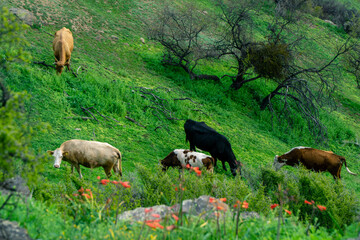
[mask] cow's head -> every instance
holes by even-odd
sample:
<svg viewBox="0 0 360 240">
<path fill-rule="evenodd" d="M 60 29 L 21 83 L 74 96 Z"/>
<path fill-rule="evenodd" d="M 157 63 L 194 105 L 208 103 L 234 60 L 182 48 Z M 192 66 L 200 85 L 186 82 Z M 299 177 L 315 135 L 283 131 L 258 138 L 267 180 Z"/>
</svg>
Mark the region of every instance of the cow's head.
<svg viewBox="0 0 360 240">
<path fill-rule="evenodd" d="M 235 166 L 232 167 L 231 165 L 230 168 L 231 172 L 234 177 L 236 176 L 236 175 L 238 171 L 241 176 L 241 168 L 243 165 L 240 161 L 236 160 L 235 161 Z"/>
<path fill-rule="evenodd" d="M 55 63 L 55 67 L 58 75 L 59 73 L 59 76 L 62 72 L 64 68 L 64 64 L 58 63 L 60 62 L 55 62 L 54 65 Z"/>
<path fill-rule="evenodd" d="M 59 148 L 54 151 L 47 151 L 50 155 L 54 156 L 55 159 L 53 167 L 54 166 L 56 168 L 60 168 L 61 162 L 64 156 L 65 156 L 69 153 L 68 152 L 64 152 L 60 149 Z"/>
<path fill-rule="evenodd" d="M 287 159 L 283 158 L 280 155 L 280 158 L 277 154 L 274 159 L 273 166 L 273 168 L 277 171 L 283 166 L 287 164 Z"/>
</svg>

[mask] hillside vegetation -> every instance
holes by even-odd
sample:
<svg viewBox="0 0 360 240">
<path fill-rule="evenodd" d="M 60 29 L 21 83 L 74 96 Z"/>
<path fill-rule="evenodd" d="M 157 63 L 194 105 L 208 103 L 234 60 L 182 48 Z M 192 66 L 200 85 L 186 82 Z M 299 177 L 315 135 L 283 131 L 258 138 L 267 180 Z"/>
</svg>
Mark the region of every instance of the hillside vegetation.
<svg viewBox="0 0 360 240">
<path fill-rule="evenodd" d="M 173 6 L 185 6 L 193 1 L 137 1 L 113 0 L 103 1 L 91 0 L 64 1 L 24 0 L 18 1 L 4 0 L 0 7 L 28 9 L 36 16 L 36 23 L 24 31 L 24 39 L 29 44 L 24 48 L 32 57 L 27 61 L 10 61 L 1 67 L 1 81 L 20 101 L 25 93 L 24 106 L 11 106 L 20 110 L 22 116 L 6 115 L 16 120 L 0 122 L 22 126 L 21 130 L 13 128 L 17 139 L 29 139 L 15 145 L 27 152 L 32 151 L 32 168 L 25 168 L 21 163 L 22 156 L 15 157 L 13 169 L 3 167 L 1 177 L 5 179 L 15 174 L 31 175 L 32 204 L 19 204 L 18 208 L 7 207 L 0 210 L 1 218 L 15 220 L 28 230 L 32 238 L 51 239 L 99 239 L 110 238 L 135 239 L 142 234 L 145 239 L 163 238 L 168 239 L 205 239 L 231 238 L 225 233 L 218 234 L 218 223 L 189 218 L 172 232 L 144 230 L 141 222 L 134 225 L 115 221 L 116 214 L 139 207 L 148 207 L 159 204 L 173 205 L 184 199 L 208 195 L 218 198 L 226 198 L 229 205 L 246 200 L 249 204 L 249 211 L 259 212 L 262 218 L 244 221 L 239 230 L 241 239 L 276 238 L 279 215 L 270 209 L 270 204 L 277 203 L 293 212 L 283 223 L 281 237 L 288 239 L 357 237 L 360 230 L 359 217 L 360 178 L 349 174 L 343 167 L 341 181 L 334 181 L 329 172 L 315 173 L 299 168 L 284 167 L 277 173 L 272 168 L 274 156 L 282 154 L 299 145 L 332 151 L 346 158 L 347 164 L 352 172 L 360 173 L 360 91 L 357 87 L 355 77 L 346 71 L 347 66 L 342 58 L 336 59 L 336 88 L 333 93 L 335 106 L 319 106 L 319 116 L 328 133 L 325 141 L 318 141 L 301 115 L 293 111 L 291 121 L 268 109 L 260 110 L 261 100 L 277 87 L 277 82 L 263 78 L 250 82 L 237 90 L 231 89 L 232 81 L 225 76 L 218 81 L 192 79 L 181 67 L 163 64 L 164 47 L 147 37 L 147 25 L 158 10 L 169 4 Z M 241 176 L 232 177 L 230 171 L 225 172 L 219 163 L 214 175 L 203 172 L 200 178 L 189 172 L 182 173 L 186 180 L 179 180 L 179 172 L 175 169 L 162 174 L 157 163 L 175 149 L 188 149 L 183 126 L 186 119 L 202 121 L 227 137 L 238 160 L 243 164 Z M 80 139 L 107 142 L 122 152 L 122 181 L 130 181 L 131 189 L 123 189 L 114 185 L 102 186 L 97 179 L 106 177 L 102 168 L 92 169 L 81 167 L 83 179 L 79 179 L 76 170 L 72 175 L 70 164 L 63 162 L 59 170 L 53 167 L 53 158 L 45 152 L 56 149 L 68 139 Z M 305 13 L 295 26 L 308 40 L 302 47 L 299 62 L 318 65 L 329 60 L 349 36 L 342 27 L 329 24 L 315 14 Z M 71 71 L 65 71 L 57 76 L 55 69 L 45 65 L 53 65 L 54 59 L 52 48 L 54 33 L 63 27 L 70 28 L 74 37 L 74 50 L 71 56 Z M 254 16 L 255 27 L 252 31 L 256 39 L 264 39 L 267 28 L 274 18 L 275 2 L 265 0 Z M 198 74 L 205 73 L 218 76 L 236 74 L 231 58 L 204 60 L 195 68 Z M 195 9 L 208 12 L 208 17 L 220 12 L 212 0 L 196 1 Z M 81 187 L 92 190 L 95 197 L 90 201 L 78 200 L 73 196 Z M 305 204 L 305 199 L 327 207 L 327 213 L 319 212 L 314 219 L 314 210 Z M 226 222 L 231 223 L 227 230 L 232 238 L 235 231 L 234 218 L 228 214 Z M 181 195 L 173 188 L 185 184 L 185 190 Z M 347 0 L 349 7 L 359 8 L 358 3 Z M 309 221 L 312 225 L 309 236 L 304 235 Z M 27 211 L 40 213 L 37 215 L 21 216 Z M 278 101 L 273 107 L 279 110 L 284 102 Z M 1 206 L 7 197 L 1 196 Z M 119 180 L 114 176 L 109 180 Z"/>
</svg>

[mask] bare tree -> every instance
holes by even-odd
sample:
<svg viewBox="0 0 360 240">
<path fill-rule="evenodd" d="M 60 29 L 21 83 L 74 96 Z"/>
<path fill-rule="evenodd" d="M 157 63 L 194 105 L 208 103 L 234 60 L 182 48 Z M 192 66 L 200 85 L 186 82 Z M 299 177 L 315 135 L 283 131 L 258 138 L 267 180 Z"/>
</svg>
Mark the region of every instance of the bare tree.
<svg viewBox="0 0 360 240">
<path fill-rule="evenodd" d="M 283 117 L 288 118 L 292 115 L 292 111 L 298 112 L 307 122 L 310 130 L 318 141 L 325 141 L 327 133 L 325 126 L 321 123 L 319 115 L 319 108 L 325 105 L 334 105 L 332 94 L 335 88 L 338 76 L 336 73 L 336 68 L 335 61 L 342 55 L 348 52 L 352 47 L 348 39 L 344 44 L 340 46 L 334 56 L 326 63 L 319 67 L 302 68 L 302 67 L 294 65 L 289 66 L 286 76 L 280 81 L 278 81 L 278 86 L 262 100 L 260 107 L 261 111 L 267 108 L 271 111 L 274 111 L 273 104 L 274 97 L 279 97 L 278 101 L 282 101 L 283 107 L 277 111 Z"/>
<path fill-rule="evenodd" d="M 191 79 L 206 79 L 218 81 L 220 80 L 217 76 L 209 75 L 196 74 L 194 70 L 201 60 L 208 59 L 215 56 L 214 55 L 211 45 L 211 37 L 206 32 L 208 29 L 211 22 L 207 12 L 203 11 L 197 10 L 193 4 L 186 4 L 181 8 L 175 8 L 168 6 L 165 7 L 158 12 L 153 19 L 146 23 L 149 37 L 164 46 L 165 52 L 163 58 L 164 63 L 181 67 L 190 75 Z"/>
</svg>

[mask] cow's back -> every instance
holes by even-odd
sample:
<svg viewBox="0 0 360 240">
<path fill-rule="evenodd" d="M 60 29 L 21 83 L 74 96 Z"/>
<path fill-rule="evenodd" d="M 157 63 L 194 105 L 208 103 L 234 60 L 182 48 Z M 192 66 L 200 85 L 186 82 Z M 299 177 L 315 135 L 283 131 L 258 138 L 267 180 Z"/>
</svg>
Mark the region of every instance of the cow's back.
<svg viewBox="0 0 360 240">
<path fill-rule="evenodd" d="M 332 152 L 320 150 L 312 148 L 308 148 L 306 149 L 302 149 L 301 156 L 301 162 L 309 169 L 314 169 L 319 171 L 323 171 L 328 170 L 326 169 L 331 166 L 338 167 L 341 163 L 341 159 L 340 161 L 341 156 L 337 155 Z"/>
<path fill-rule="evenodd" d="M 63 152 L 68 152 L 66 158 L 72 161 L 75 161 L 87 167 L 91 167 L 91 168 L 99 166 L 103 166 L 107 161 L 113 162 L 121 156 L 119 150 L 107 143 L 74 139 L 73 140 L 69 140 L 63 143 L 60 148 L 62 148 Z"/>
</svg>

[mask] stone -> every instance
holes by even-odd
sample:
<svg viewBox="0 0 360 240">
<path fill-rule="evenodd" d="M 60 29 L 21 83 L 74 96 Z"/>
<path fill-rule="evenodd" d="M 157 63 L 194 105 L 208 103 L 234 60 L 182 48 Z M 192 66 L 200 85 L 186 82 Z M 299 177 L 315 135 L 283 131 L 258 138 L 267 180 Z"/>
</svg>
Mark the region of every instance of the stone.
<svg viewBox="0 0 360 240">
<path fill-rule="evenodd" d="M 0 239 L 3 240 L 31 240 L 26 230 L 20 227 L 19 226 L 17 222 L 14 222 L 6 220 L 0 219 Z"/>
<path fill-rule="evenodd" d="M 196 199 L 184 200 L 182 206 L 182 213 L 195 216 L 199 216 L 205 219 L 210 218 L 215 218 L 215 210 L 217 206 L 221 206 L 228 213 L 230 209 L 227 204 L 220 201 L 216 198 L 214 203 L 210 203 L 209 200 L 210 196 L 203 195 Z M 160 219 L 163 219 L 166 217 L 171 217 L 171 214 L 175 214 L 178 215 L 179 211 L 180 203 L 173 206 L 159 205 L 147 208 L 143 208 L 143 207 L 121 213 L 118 217 L 118 220 L 129 221 L 133 222 L 136 221 L 153 220 L 158 219 L 151 214 L 156 214 L 160 215 Z M 256 218 L 260 218 L 259 214 L 255 212 L 241 212 L 241 219 Z M 145 213 L 145 209 L 152 209 L 152 211 L 148 213 Z M 224 212 L 219 210 L 218 212 L 220 213 Z"/>
<path fill-rule="evenodd" d="M 21 20 L 25 23 L 30 26 L 33 26 L 35 23 L 36 22 L 36 18 L 33 13 L 25 9 L 17 8 L 10 8 L 9 11 L 15 15 Z"/>
<path fill-rule="evenodd" d="M 144 45 L 145 43 L 145 39 L 141 37 L 140 40 Z"/>
<path fill-rule="evenodd" d="M 19 193 L 19 194 L 27 197 L 30 196 L 30 191 L 27 185 L 25 180 L 19 176 L 14 177 L 9 179 L 4 180 L 6 181 L 0 183 L 0 190 L 2 193 L 3 194 L 10 194 L 10 192 L 15 192 Z"/>
</svg>

